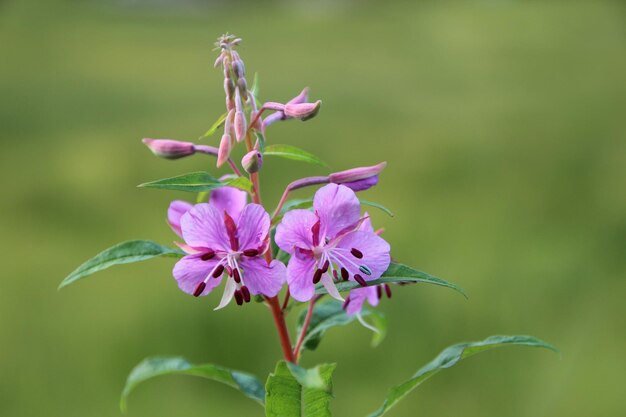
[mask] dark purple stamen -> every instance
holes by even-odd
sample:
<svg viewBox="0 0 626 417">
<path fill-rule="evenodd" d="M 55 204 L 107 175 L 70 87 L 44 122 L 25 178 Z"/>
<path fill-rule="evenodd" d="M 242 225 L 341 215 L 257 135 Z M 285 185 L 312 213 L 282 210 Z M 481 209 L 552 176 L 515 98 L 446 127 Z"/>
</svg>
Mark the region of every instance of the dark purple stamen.
<svg viewBox="0 0 626 417">
<path fill-rule="evenodd" d="M 343 304 L 342 308 L 344 309 L 342 310 L 346 310 L 350 302 L 350 298 L 348 297 Z"/>
<path fill-rule="evenodd" d="M 243 296 L 245 302 L 248 303 L 251 301 L 251 296 L 249 290 L 246 286 L 242 286 L 241 288 L 241 292 Z"/>
<path fill-rule="evenodd" d="M 377 292 L 377 298 L 380 299 L 382 298 L 382 288 L 379 284 L 376 288 Z"/>
<path fill-rule="evenodd" d="M 225 269 L 228 276 L 232 276 L 232 268 L 230 266 L 226 266 Z"/>
<path fill-rule="evenodd" d="M 206 261 L 211 259 L 215 256 L 215 252 L 211 250 L 205 253 L 201 256 L 201 260 Z"/>
<path fill-rule="evenodd" d="M 365 274 L 369 276 L 372 275 L 372 272 L 369 267 L 365 266 L 366 265 L 361 265 L 360 267 L 359 265 L 359 270 Z"/>
<path fill-rule="evenodd" d="M 336 280 L 338 279 L 338 275 L 337 270 L 334 269 L 332 272 L 334 279 Z"/>
<path fill-rule="evenodd" d="M 212 274 L 213 278 L 217 278 L 221 276 L 225 269 L 223 265 L 218 265 Z"/>
<path fill-rule="evenodd" d="M 392 295 L 390 286 L 388 284 L 384 284 L 384 286 L 385 292 L 388 298 L 391 298 Z"/>
<path fill-rule="evenodd" d="M 313 284 L 317 284 L 321 279 L 323 272 L 321 269 L 317 269 L 314 274 L 313 279 Z"/>
<path fill-rule="evenodd" d="M 237 305 L 240 305 L 240 307 L 243 303 L 243 296 L 240 290 L 235 290 L 234 295 Z"/>
<path fill-rule="evenodd" d="M 232 275 L 234 280 L 236 283 L 240 283 L 241 281 L 241 277 L 238 269 L 233 269 L 232 271 Z"/>
<path fill-rule="evenodd" d="M 224 210 L 224 222 L 225 226 L 229 239 L 232 250 L 237 251 L 239 248 L 239 244 L 237 236 L 237 228 L 235 223 L 231 216 Z"/>
<path fill-rule="evenodd" d="M 243 251 L 243 254 L 244 256 L 253 257 L 257 256 L 259 253 L 260 252 L 256 249 L 247 249 Z"/>
<path fill-rule="evenodd" d="M 341 271 L 341 276 L 344 281 L 348 280 L 349 276 L 349 275 L 348 271 L 344 268 L 342 266 Z"/>
<path fill-rule="evenodd" d="M 323 273 L 327 272 L 329 268 L 330 264 L 328 260 L 326 260 L 321 269 Z"/>
<path fill-rule="evenodd" d="M 193 294 L 194 297 L 197 297 L 201 295 L 204 290 L 206 286 L 206 283 L 204 282 L 200 282 L 197 286 Z"/>
<path fill-rule="evenodd" d="M 356 248 L 352 248 L 351 250 L 351 254 L 356 258 L 361 259 L 363 258 L 363 253 L 357 249 Z"/>
<path fill-rule="evenodd" d="M 361 285 L 362 287 L 366 287 L 367 285 L 366 281 L 365 281 L 361 275 L 357 274 L 355 274 L 354 277 L 355 281 Z"/>
</svg>

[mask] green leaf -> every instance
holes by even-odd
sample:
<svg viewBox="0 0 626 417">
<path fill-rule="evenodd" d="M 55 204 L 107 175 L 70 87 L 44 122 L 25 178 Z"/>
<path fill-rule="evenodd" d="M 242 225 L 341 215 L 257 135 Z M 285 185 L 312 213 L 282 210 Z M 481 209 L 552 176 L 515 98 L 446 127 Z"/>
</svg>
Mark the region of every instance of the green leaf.
<svg viewBox="0 0 626 417">
<path fill-rule="evenodd" d="M 301 149 L 290 145 L 272 145 L 265 148 L 264 156 L 277 156 L 293 160 L 306 162 L 317 165 L 327 167 L 328 165 L 322 161 L 316 156 Z"/>
<path fill-rule="evenodd" d="M 328 381 L 324 380 L 321 374 L 320 365 L 310 369 L 306 369 L 292 363 L 286 363 L 292 375 L 298 382 L 302 386 L 308 388 L 316 389 L 320 389 L 325 391 L 329 391 Z"/>
<path fill-rule="evenodd" d="M 260 150 L 261 154 L 264 154 L 266 148 L 265 145 L 266 142 L 264 134 L 256 130 L 254 130 L 255 135 L 259 144 L 259 152 Z"/>
<path fill-rule="evenodd" d="M 422 368 L 408 380 L 391 388 L 382 406 L 377 410 L 368 416 L 371 417 L 378 417 L 383 415 L 410 392 L 423 382 L 443 369 L 451 367 L 461 360 L 469 357 L 477 353 L 491 349 L 511 345 L 516 345 L 545 348 L 557 352 L 556 348 L 545 342 L 531 336 L 492 336 L 482 341 L 457 344 L 449 347 L 444 350 L 434 359 Z"/>
<path fill-rule="evenodd" d="M 275 372 L 268 377 L 266 385 L 265 409 L 267 417 L 331 417 L 330 402 L 332 398 L 332 374 L 335 368 L 335 364 L 324 364 L 317 366 L 319 375 L 326 389 L 321 389 L 301 384 L 299 379 L 304 383 L 310 382 L 303 378 L 300 371 L 296 370 L 298 380 L 294 375 L 285 361 L 278 361 Z"/>
<path fill-rule="evenodd" d="M 254 400 L 263 405 L 265 396 L 265 391 L 262 383 L 254 376 L 250 374 L 238 371 L 232 370 L 212 364 L 206 364 L 196 365 L 192 364 L 182 357 L 152 357 L 144 360 L 133 369 L 127 379 L 120 401 L 120 407 L 124 412 L 126 409 L 126 401 L 129 394 L 141 383 L 149 379 L 159 376 L 177 374 L 197 376 L 213 380 L 230 386 L 239 390 L 246 396 Z"/>
<path fill-rule="evenodd" d="M 251 192 L 253 188 L 253 184 L 252 183 L 247 177 L 241 176 L 224 182 L 224 185 L 237 188 L 247 192 Z"/>
<path fill-rule="evenodd" d="M 447 287 L 455 290 L 467 298 L 466 294 L 462 288 L 448 281 L 441 279 L 399 263 L 392 262 L 385 273 L 379 278 L 375 280 L 367 281 L 368 286 L 378 285 L 384 283 L 427 283 Z M 336 282 L 337 289 L 341 292 L 360 287 L 358 283 L 351 281 Z M 315 294 L 327 294 L 326 290 L 321 284 L 316 287 Z"/>
<path fill-rule="evenodd" d="M 204 192 L 199 192 L 196 197 L 196 204 L 205 203 L 207 202 L 210 194 L 208 191 L 202 191 Z"/>
<path fill-rule="evenodd" d="M 332 300 L 325 302 L 317 303 L 314 308 L 310 323 L 307 329 L 302 347 L 311 351 L 316 349 L 326 331 L 334 327 L 347 325 L 358 319 L 357 315 L 349 315 L 342 309 L 342 303 L 336 300 Z M 364 307 L 361 312 L 361 317 L 374 317 L 372 326 L 377 330 L 374 334 L 372 345 L 376 346 L 383 340 L 386 334 L 387 325 L 383 313 Z M 296 334 L 300 334 L 306 315 L 307 311 L 303 310 L 298 318 L 298 324 Z"/>
<path fill-rule="evenodd" d="M 185 174 L 174 177 L 156 180 L 139 185 L 139 187 L 173 190 L 196 192 L 210 191 L 224 186 L 225 184 L 216 178 L 205 172 L 195 172 L 193 173 Z"/>
<path fill-rule="evenodd" d="M 381 210 L 387 214 L 392 217 L 394 217 L 394 216 L 393 212 L 384 206 L 378 203 L 369 201 L 367 200 L 359 199 L 360 203 L 363 205 L 369 206 L 380 209 Z"/>
<path fill-rule="evenodd" d="M 204 133 L 199 139 L 203 139 L 212 136 L 224 123 L 226 119 L 228 113 L 224 113 L 217 119 L 209 129 L 209 130 Z"/>
<path fill-rule="evenodd" d="M 137 262 L 160 256 L 171 257 L 180 257 L 185 254 L 178 249 L 169 248 L 148 240 L 134 240 L 121 243 L 105 250 L 81 265 L 64 279 L 58 287 L 60 289 L 78 280 L 97 272 L 118 264 L 123 264 Z"/>
<path fill-rule="evenodd" d="M 249 88 L 249 90 L 255 98 L 258 98 L 260 87 L 258 72 L 255 72 L 253 79 L 253 82 L 251 88 Z"/>
</svg>

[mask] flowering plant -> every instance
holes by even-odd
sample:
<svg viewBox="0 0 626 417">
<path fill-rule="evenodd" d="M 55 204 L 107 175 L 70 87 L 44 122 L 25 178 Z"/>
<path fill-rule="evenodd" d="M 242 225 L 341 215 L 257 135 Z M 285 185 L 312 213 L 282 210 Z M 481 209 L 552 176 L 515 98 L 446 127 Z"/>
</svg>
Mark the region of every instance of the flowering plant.
<svg viewBox="0 0 626 417">
<path fill-rule="evenodd" d="M 256 82 L 249 88 L 244 63 L 235 49 L 242 40 L 231 35 L 223 35 L 216 43 L 219 55 L 214 65 L 223 69 L 226 110 L 201 139 L 210 137 L 223 128 L 218 147 L 166 139 L 143 139 L 144 144 L 157 156 L 169 159 L 184 158 L 198 153 L 216 157 L 217 168 L 227 164 L 233 173 L 217 178 L 207 172 L 196 172 L 145 183 L 143 187 L 197 193 L 196 204 L 180 200 L 172 201 L 167 211 L 167 222 L 178 238 L 175 249 L 145 240 L 128 241 L 105 250 L 79 267 L 63 280 L 62 287 L 113 265 L 141 261 L 156 257 L 178 257 L 172 275 L 181 290 L 193 297 L 203 297 L 215 292 L 222 293 L 215 310 L 234 304 L 241 306 L 255 301 L 267 305 L 276 325 L 283 356 L 264 384 L 254 375 L 210 364 L 193 364 L 181 357 L 155 357 L 144 360 L 130 373 L 123 392 L 121 404 L 124 410 L 128 394 L 141 382 L 156 376 L 173 373 L 200 376 L 230 385 L 263 406 L 267 416 L 330 416 L 334 364 L 323 364 L 306 369 L 298 365 L 303 351 L 315 349 L 327 330 L 357 321 L 374 333 L 373 345 L 377 345 L 385 336 L 386 322 L 382 313 L 373 309 L 384 296 L 391 299 L 392 287 L 416 283 L 434 284 L 464 293 L 457 285 L 392 260 L 390 244 L 382 237 L 382 229 L 375 229 L 363 205 L 390 213 L 383 205 L 360 199 L 357 194 L 376 185 L 386 163 L 354 168 L 321 176 L 301 178 L 289 183 L 271 215 L 261 201 L 260 172 L 267 157 L 281 157 L 322 165 L 316 156 L 290 145 L 266 145 L 266 132 L 272 124 L 291 119 L 308 120 L 318 115 L 322 101 L 309 101 L 308 88 L 286 103 L 259 101 Z M 531 336 L 493 336 L 481 341 L 454 345 L 446 349 L 406 381 L 390 389 L 382 405 L 369 416 L 382 416 L 412 390 L 434 374 L 473 354 L 504 345 L 523 345 L 555 349 L 550 345 Z M 300 314 L 294 339 L 287 328 L 285 317 L 302 304 L 307 304 Z M 290 199 L 290 192 L 301 188 L 317 189 L 312 198 L 302 200 Z M 240 143 L 247 149 L 239 167 L 231 158 L 231 150 Z"/>
</svg>

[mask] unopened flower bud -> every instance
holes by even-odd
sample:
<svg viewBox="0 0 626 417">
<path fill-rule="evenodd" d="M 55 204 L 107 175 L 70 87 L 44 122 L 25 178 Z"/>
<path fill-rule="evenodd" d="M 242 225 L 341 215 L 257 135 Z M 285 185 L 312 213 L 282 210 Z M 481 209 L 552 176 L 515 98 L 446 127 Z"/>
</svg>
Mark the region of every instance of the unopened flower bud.
<svg viewBox="0 0 626 417">
<path fill-rule="evenodd" d="M 386 162 L 381 163 L 373 166 L 355 168 L 330 174 L 329 179 L 331 183 L 346 185 L 356 191 L 361 191 L 370 188 L 378 182 L 378 175 L 386 166 Z"/>
<path fill-rule="evenodd" d="M 258 111 L 254 110 L 250 113 L 251 127 L 263 133 L 264 129 L 264 126 L 262 117 L 260 116 Z"/>
<path fill-rule="evenodd" d="M 243 61 L 239 60 L 234 60 L 232 66 L 234 72 L 239 79 L 245 78 L 245 67 Z"/>
<path fill-rule="evenodd" d="M 235 85 L 233 81 L 230 77 L 228 77 L 224 79 L 224 90 L 227 97 L 232 97 L 235 92 Z"/>
<path fill-rule="evenodd" d="M 262 154 L 256 150 L 252 150 L 243 156 L 241 163 L 246 172 L 251 173 L 256 173 L 261 169 L 262 165 Z"/>
<path fill-rule="evenodd" d="M 284 114 L 288 117 L 299 119 L 303 121 L 309 120 L 317 115 L 321 106 L 321 99 L 313 103 L 290 103 L 286 104 L 283 110 Z"/>
<path fill-rule="evenodd" d="M 247 95 L 247 82 L 245 78 L 239 78 L 237 84 L 240 92 L 244 97 L 244 99 Z"/>
<path fill-rule="evenodd" d="M 308 87 L 305 87 L 298 95 L 287 102 L 287 104 L 298 104 L 307 102 L 309 89 Z"/>
<path fill-rule="evenodd" d="M 217 163 L 217 167 L 219 167 L 228 160 L 232 147 L 232 140 L 230 134 L 226 133 L 222 136 L 220 143 L 218 153 Z"/>
<path fill-rule="evenodd" d="M 222 54 L 220 54 L 217 58 L 215 62 L 214 63 L 214 68 L 216 68 L 221 65 L 222 65 L 223 59 L 224 59 L 224 55 Z"/>
<path fill-rule="evenodd" d="M 194 144 L 190 142 L 185 142 L 166 139 L 154 139 L 146 138 L 141 141 L 155 154 L 160 157 L 168 159 L 176 159 L 192 155 L 195 153 Z"/>
<path fill-rule="evenodd" d="M 241 111 L 236 111 L 235 115 L 234 122 L 235 135 L 238 142 L 242 141 L 245 135 L 246 131 L 246 121 L 244 113 Z"/>
</svg>

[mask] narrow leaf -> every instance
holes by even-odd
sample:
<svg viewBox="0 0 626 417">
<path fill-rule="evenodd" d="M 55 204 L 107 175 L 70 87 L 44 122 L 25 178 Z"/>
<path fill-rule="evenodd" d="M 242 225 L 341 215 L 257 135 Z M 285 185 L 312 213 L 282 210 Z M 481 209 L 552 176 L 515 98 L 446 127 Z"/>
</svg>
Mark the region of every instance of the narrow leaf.
<svg viewBox="0 0 626 417">
<path fill-rule="evenodd" d="M 378 203 L 362 199 L 358 199 L 362 205 L 364 205 L 380 209 L 381 210 L 387 214 L 392 217 L 394 217 L 394 216 L 393 212 L 384 206 Z"/>
<path fill-rule="evenodd" d="M 275 372 L 268 377 L 266 385 L 265 410 L 267 417 L 331 417 L 330 402 L 332 398 L 332 374 L 335 368 L 335 364 L 322 364 L 317 367 L 321 378 L 326 389 L 321 389 L 302 385 L 294 375 L 285 361 L 278 361 Z M 300 374 L 299 379 L 303 380 Z M 295 372 L 299 374 L 300 370 Z"/>
<path fill-rule="evenodd" d="M 264 154 L 265 150 L 265 144 L 266 142 L 264 134 L 258 131 L 259 130 L 254 130 L 255 135 L 257 139 L 259 147 L 258 146 L 258 150 L 262 153 L 260 154 Z"/>
<path fill-rule="evenodd" d="M 320 371 L 320 365 L 310 369 L 306 369 L 292 363 L 286 363 L 292 375 L 298 382 L 302 386 L 307 388 L 320 389 L 326 391 L 329 389 L 327 382 L 323 378 Z"/>
<path fill-rule="evenodd" d="M 227 115 L 227 113 L 223 113 L 213 124 L 199 139 L 203 139 L 212 136 L 224 123 L 226 119 Z"/>
<path fill-rule="evenodd" d="M 265 391 L 262 383 L 254 376 L 250 374 L 225 368 L 217 365 L 209 364 L 193 365 L 184 358 L 180 357 L 153 357 L 146 359 L 137 365 L 131 372 L 127 379 L 120 401 L 120 407 L 124 412 L 126 409 L 126 403 L 128 395 L 141 383 L 149 379 L 159 376 L 177 374 L 197 376 L 213 380 L 227 385 L 239 390 L 246 396 L 262 404 L 264 403 Z"/>
<path fill-rule="evenodd" d="M 224 186 L 225 184 L 216 178 L 205 172 L 195 172 L 193 173 L 185 174 L 174 177 L 156 180 L 139 185 L 139 187 L 173 190 L 196 192 L 210 191 Z"/>
<path fill-rule="evenodd" d="M 303 348 L 311 351 L 316 349 L 326 331 L 334 327 L 350 324 L 359 318 L 355 315 L 349 315 L 342 309 L 342 303 L 336 300 L 331 300 L 326 302 L 316 303 L 311 320 L 306 332 L 303 344 Z M 382 313 L 364 307 L 361 312 L 361 317 L 376 317 L 371 325 L 376 329 L 372 342 L 373 346 L 379 344 L 386 334 L 386 321 Z M 296 334 L 300 334 L 306 315 L 306 311 L 302 311 L 298 319 L 298 324 Z"/>
<path fill-rule="evenodd" d="M 367 281 L 369 287 L 383 283 L 427 283 L 447 287 L 455 290 L 467 298 L 466 294 L 462 288 L 448 281 L 441 279 L 399 263 L 392 262 L 385 273 L 379 278 L 375 280 Z M 336 282 L 337 289 L 341 292 L 360 287 L 358 283 L 351 281 Z M 327 294 L 326 289 L 321 285 L 316 286 L 316 294 Z"/>
<path fill-rule="evenodd" d="M 224 185 L 237 188 L 247 192 L 251 192 L 253 188 L 253 184 L 252 183 L 247 177 L 241 176 L 224 182 Z"/>
<path fill-rule="evenodd" d="M 557 351 L 552 345 L 531 336 L 492 336 L 482 341 L 457 344 L 449 347 L 444 350 L 434 359 L 422 368 L 408 380 L 392 388 L 389 392 L 383 404 L 379 409 L 372 413 L 369 417 L 379 417 L 383 415 L 409 393 L 423 382 L 443 369 L 451 367 L 461 360 L 469 357 L 477 353 L 491 349 L 511 345 L 516 345 L 545 348 L 550 350 Z"/>
<path fill-rule="evenodd" d="M 105 250 L 81 265 L 64 279 L 58 287 L 60 289 L 78 280 L 97 272 L 118 264 L 123 264 L 137 262 L 160 256 L 171 257 L 180 257 L 185 254 L 178 249 L 169 248 L 148 240 L 134 240 L 121 243 Z"/>
<path fill-rule="evenodd" d="M 306 162 L 317 165 L 327 167 L 328 165 L 322 161 L 316 156 L 301 149 L 290 145 L 271 145 L 265 147 L 264 156 L 270 155 L 271 156 L 277 156 L 282 157 L 288 159 Z"/>
</svg>

